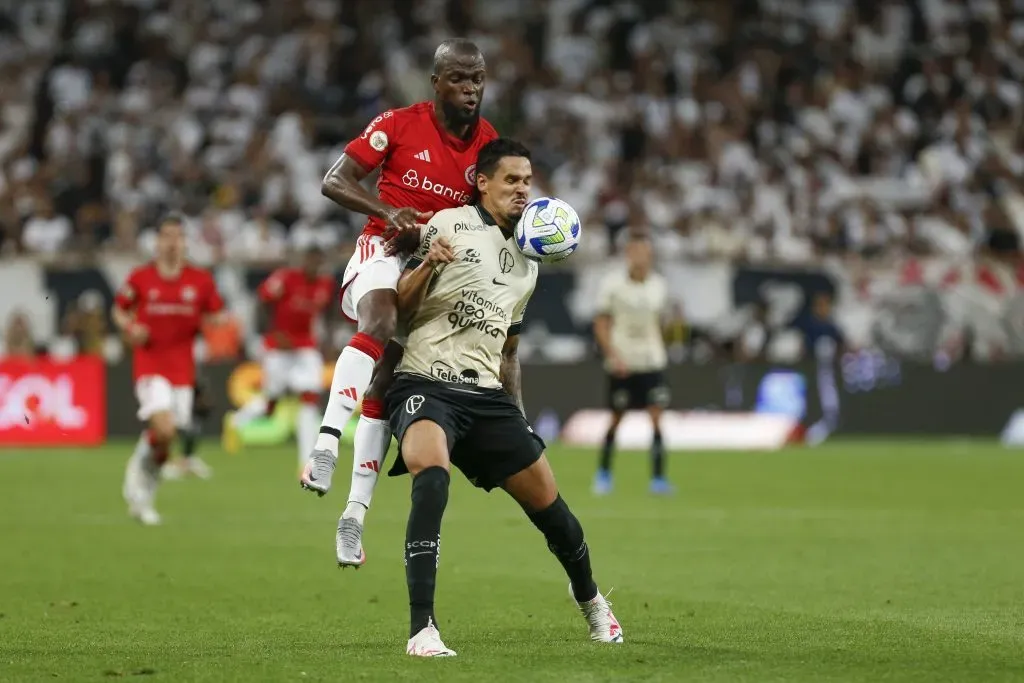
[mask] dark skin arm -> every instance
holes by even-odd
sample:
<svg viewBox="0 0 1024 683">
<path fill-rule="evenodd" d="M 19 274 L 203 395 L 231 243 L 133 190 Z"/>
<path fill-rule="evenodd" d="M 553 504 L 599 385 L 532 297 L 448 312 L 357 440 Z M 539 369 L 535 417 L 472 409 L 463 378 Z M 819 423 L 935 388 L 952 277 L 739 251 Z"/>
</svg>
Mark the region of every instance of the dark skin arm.
<svg viewBox="0 0 1024 683">
<path fill-rule="evenodd" d="M 370 173 L 348 155 L 342 155 L 336 163 L 329 169 L 322 182 L 321 191 L 324 196 L 346 209 L 369 216 L 379 218 L 385 221 L 391 234 L 386 237 L 393 237 L 395 233 L 402 234 L 410 231 L 418 241 L 419 225 L 430 219 L 434 212 L 421 212 L 411 207 L 395 208 L 381 201 L 365 188 L 361 183 Z"/>
<path fill-rule="evenodd" d="M 512 396 L 521 412 L 525 415 L 525 410 L 522 395 L 521 368 L 518 353 L 519 334 L 507 337 L 502 349 L 499 380 L 505 392 Z"/>
</svg>

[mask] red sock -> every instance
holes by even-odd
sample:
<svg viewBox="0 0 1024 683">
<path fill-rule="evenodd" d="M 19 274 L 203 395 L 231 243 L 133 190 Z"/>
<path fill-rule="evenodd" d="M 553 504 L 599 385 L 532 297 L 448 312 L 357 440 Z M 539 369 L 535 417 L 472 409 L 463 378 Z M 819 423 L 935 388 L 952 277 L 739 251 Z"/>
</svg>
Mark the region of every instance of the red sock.
<svg viewBox="0 0 1024 683">
<path fill-rule="evenodd" d="M 153 456 L 154 462 L 158 465 L 162 465 L 167 461 L 169 454 L 169 450 L 166 444 L 159 441 L 156 437 L 152 430 L 147 430 L 147 440 L 150 446 Z"/>
</svg>

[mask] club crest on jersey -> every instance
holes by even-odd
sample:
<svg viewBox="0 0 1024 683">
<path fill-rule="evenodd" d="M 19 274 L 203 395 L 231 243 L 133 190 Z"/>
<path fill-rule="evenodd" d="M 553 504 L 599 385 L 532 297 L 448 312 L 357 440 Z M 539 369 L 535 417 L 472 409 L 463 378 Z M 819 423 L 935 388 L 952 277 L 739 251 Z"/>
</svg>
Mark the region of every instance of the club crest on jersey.
<svg viewBox="0 0 1024 683">
<path fill-rule="evenodd" d="M 195 289 L 191 286 L 185 286 L 182 290 L 182 297 L 185 302 L 190 302 L 194 301 L 196 297 L 196 293 Z"/>
<path fill-rule="evenodd" d="M 467 183 L 471 186 L 475 187 L 476 183 L 476 163 L 469 165 L 465 170 L 464 177 Z"/>
<path fill-rule="evenodd" d="M 369 142 L 370 146 L 375 150 L 382 153 L 388 146 L 388 136 L 382 131 L 377 130 L 370 135 Z"/>
<path fill-rule="evenodd" d="M 513 269 L 515 264 L 515 259 L 511 252 L 507 248 L 502 248 L 499 254 L 499 264 L 502 274 L 510 273 Z"/>
</svg>

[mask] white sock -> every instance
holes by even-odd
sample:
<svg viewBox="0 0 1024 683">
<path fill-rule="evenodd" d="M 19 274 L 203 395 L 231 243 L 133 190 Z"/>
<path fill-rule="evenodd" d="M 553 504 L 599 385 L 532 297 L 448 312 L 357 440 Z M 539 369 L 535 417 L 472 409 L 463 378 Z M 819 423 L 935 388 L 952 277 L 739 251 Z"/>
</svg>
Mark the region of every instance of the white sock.
<svg viewBox="0 0 1024 683">
<path fill-rule="evenodd" d="M 129 462 L 141 465 L 147 461 L 151 456 L 152 446 L 151 448 L 148 430 L 144 431 L 138 440 Z"/>
<path fill-rule="evenodd" d="M 302 402 L 299 407 L 296 418 L 296 436 L 298 451 L 298 461 L 300 466 L 304 465 L 312 452 L 316 438 L 316 434 L 320 423 L 319 407 L 313 403 Z"/>
<path fill-rule="evenodd" d="M 233 425 L 238 428 L 243 427 L 258 418 L 265 416 L 268 406 L 268 400 L 261 396 L 256 396 L 250 400 L 232 415 L 231 420 Z"/>
<path fill-rule="evenodd" d="M 159 478 L 152 461 L 153 453 L 148 431 L 144 431 L 136 445 L 126 465 L 123 494 L 126 501 L 138 505 L 151 505 L 155 492 L 156 484 Z"/>
<path fill-rule="evenodd" d="M 336 429 L 339 433 L 345 427 L 357 404 L 370 382 L 375 363 L 375 359 L 352 346 L 346 346 L 338 358 L 334 373 L 328 402 L 321 426 Z M 331 434 L 319 433 L 314 447 L 319 450 L 327 450 L 337 456 L 339 439 Z"/>
<path fill-rule="evenodd" d="M 388 421 L 361 416 L 358 422 L 354 440 L 353 466 L 348 505 L 344 513 L 344 517 L 355 517 L 361 522 L 372 501 L 374 491 L 380 472 L 383 468 L 386 455 L 392 436 Z"/>
</svg>

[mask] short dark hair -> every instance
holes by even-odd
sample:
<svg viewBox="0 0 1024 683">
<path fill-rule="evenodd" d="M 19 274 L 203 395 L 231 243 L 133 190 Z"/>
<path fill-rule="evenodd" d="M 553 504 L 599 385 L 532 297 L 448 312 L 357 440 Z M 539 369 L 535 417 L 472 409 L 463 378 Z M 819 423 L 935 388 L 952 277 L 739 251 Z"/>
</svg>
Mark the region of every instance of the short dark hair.
<svg viewBox="0 0 1024 683">
<path fill-rule="evenodd" d="M 438 45 L 434 53 L 433 64 L 433 75 L 439 75 L 451 59 L 461 56 L 478 56 L 483 57 L 482 53 L 478 46 L 470 40 L 466 38 L 453 38 L 444 41 Z"/>
<path fill-rule="evenodd" d="M 497 138 L 484 145 L 480 150 L 477 157 L 476 170 L 477 174 L 482 174 L 488 177 L 493 176 L 502 158 L 507 157 L 521 157 L 530 160 L 531 154 L 528 148 L 518 141 L 508 138 Z"/>
</svg>

